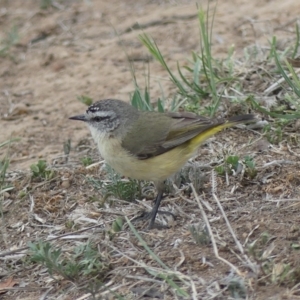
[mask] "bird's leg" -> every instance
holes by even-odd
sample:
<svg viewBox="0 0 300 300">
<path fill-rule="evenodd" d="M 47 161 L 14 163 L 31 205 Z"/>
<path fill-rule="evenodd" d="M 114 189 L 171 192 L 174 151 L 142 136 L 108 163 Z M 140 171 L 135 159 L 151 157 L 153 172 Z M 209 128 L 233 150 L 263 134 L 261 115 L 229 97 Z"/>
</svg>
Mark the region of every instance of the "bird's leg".
<svg viewBox="0 0 300 300">
<path fill-rule="evenodd" d="M 159 211 L 158 209 L 163 198 L 163 194 L 165 189 L 165 182 L 156 182 L 155 184 L 158 193 L 156 197 L 154 206 L 151 212 L 149 213 L 150 221 L 148 228 L 148 229 L 152 229 L 154 226 L 157 213 L 168 214 L 173 216 L 174 217 L 175 217 L 172 213 L 163 211 Z"/>
<path fill-rule="evenodd" d="M 140 216 L 134 219 L 133 221 L 145 219 L 150 219 L 150 223 L 149 224 L 148 229 L 150 229 L 154 228 L 156 216 L 158 213 L 161 214 L 171 215 L 175 218 L 174 214 L 170 213 L 172 212 L 162 211 L 158 210 L 158 209 L 160 205 L 161 201 L 164 197 L 163 195 L 165 187 L 164 182 L 155 183 L 158 192 L 154 203 L 154 207 L 152 209 L 150 213 L 145 212 Z"/>
<path fill-rule="evenodd" d="M 160 203 L 163 197 L 163 192 L 164 191 L 160 190 L 157 195 L 154 206 L 151 212 L 150 213 L 150 218 L 151 216 L 150 222 L 148 228 L 148 229 L 152 229 L 154 225 L 156 216 L 158 212 L 158 209 L 160 205 Z"/>
</svg>

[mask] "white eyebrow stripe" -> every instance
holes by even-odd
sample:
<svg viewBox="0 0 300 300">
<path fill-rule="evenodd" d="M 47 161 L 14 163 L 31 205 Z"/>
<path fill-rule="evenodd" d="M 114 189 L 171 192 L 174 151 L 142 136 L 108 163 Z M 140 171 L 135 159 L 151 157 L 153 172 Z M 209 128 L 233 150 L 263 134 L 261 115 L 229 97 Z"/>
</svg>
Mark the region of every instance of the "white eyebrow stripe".
<svg viewBox="0 0 300 300">
<path fill-rule="evenodd" d="M 92 111 L 87 111 L 88 116 L 91 120 L 94 117 L 111 117 L 115 116 L 115 113 L 112 111 L 102 111 L 98 110 L 100 111 L 90 112 Z"/>
</svg>

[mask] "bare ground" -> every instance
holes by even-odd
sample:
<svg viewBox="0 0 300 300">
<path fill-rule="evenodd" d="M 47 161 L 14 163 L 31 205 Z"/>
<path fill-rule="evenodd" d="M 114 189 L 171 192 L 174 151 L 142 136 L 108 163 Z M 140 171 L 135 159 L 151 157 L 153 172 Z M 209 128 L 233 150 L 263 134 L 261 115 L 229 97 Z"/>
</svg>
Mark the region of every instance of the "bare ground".
<svg viewBox="0 0 300 300">
<path fill-rule="evenodd" d="M 154 38 L 171 66 L 176 67 L 176 60 L 184 65 L 191 52 L 199 49 L 199 30 L 195 3 L 191 1 L 64 1 L 56 6 L 43 11 L 35 1 L 1 1 L 0 20 L 2 38 L 17 25 L 20 41 L 9 48 L 8 55 L 0 58 L 0 143 L 12 137 L 21 137 L 20 141 L 13 144 L 9 150 L 11 162 L 8 180 L 16 187 L 11 193 L 4 193 L 0 251 L 4 252 L 27 246 L 27 242 L 47 239 L 70 233 L 75 234 L 55 239 L 55 243 L 67 252 L 79 243 L 89 240 L 96 244 L 109 271 L 105 269 L 102 280 L 109 288 L 127 299 L 138 299 L 146 289 L 153 288 L 146 299 L 181 299 L 168 284 L 146 272 L 143 264 L 155 268 L 160 268 L 127 225 L 111 239 L 108 232 L 119 213 L 132 218 L 152 205 L 151 200 L 129 205 L 116 199 L 101 205 L 101 201 L 91 201 L 99 197 L 99 191 L 93 188 L 84 175 L 101 178 L 102 174 L 98 167 L 85 170 L 79 160 L 87 155 L 98 159 L 87 129 L 68 120 L 69 116 L 79 113 L 86 108 L 75 98 L 80 95 L 87 95 L 96 100 L 111 97 L 129 101 L 129 95 L 134 89 L 124 48 L 134 62 L 139 82 L 144 82 L 144 64 L 149 54 L 136 38 L 141 31 L 130 29 L 137 22 Z M 280 146 L 270 145 L 262 139 L 261 133 L 242 129 L 233 129 L 220 134 L 199 150 L 201 164 L 212 164 L 229 152 L 243 157 L 250 154 L 255 157 L 258 173 L 254 180 L 231 176 L 228 182 L 221 176 L 211 179 L 211 171 L 207 171 L 209 179 L 201 189 L 200 197 L 207 202 L 206 212 L 216 238 L 220 256 L 238 268 L 248 299 L 298 299 L 300 295 L 299 287 L 300 273 L 298 245 L 300 232 L 299 215 L 299 154 L 297 127 L 292 126 Z M 188 229 L 192 224 L 201 228 L 206 225 L 193 192 L 178 192 L 163 202 L 163 208 L 173 211 L 178 216 L 169 229 L 146 231 L 138 223 L 136 227 L 148 245 L 170 269 L 177 272 L 186 283 L 176 282 L 186 288 L 192 299 L 229 299 L 235 295 L 228 287 L 233 275 L 228 265 L 216 257 L 211 245 L 198 245 Z M 214 23 L 213 48 L 215 57 L 225 57 L 230 45 L 235 44 L 236 57 L 241 57 L 244 49 L 253 45 L 268 47 L 268 42 L 275 33 L 283 47 L 294 38 L 294 26 L 300 11 L 298 1 L 249 1 L 219 1 Z M 0 257 L 0 273 L 3 290 L 0 282 L 0 299 L 90 299 L 90 290 L 81 289 L 88 279 L 80 278 L 76 286 L 58 275 L 51 277 L 43 267 L 24 262 L 25 254 L 18 257 L 14 254 Z M 160 82 L 167 96 L 172 97 L 175 91 L 166 74 L 156 62 L 151 61 L 151 96 L 156 99 L 160 94 Z M 40 182 L 32 179 L 28 167 L 40 159 L 45 159 L 57 173 L 52 181 Z M 235 234 L 246 254 L 241 253 L 229 232 L 221 213 L 212 195 L 212 190 L 217 194 Z M 63 145 L 69 138 L 73 147 L 66 163 Z M 100 299 L 114 299 L 113 294 L 99 288 Z M 13 287 L 4 288 L 10 277 L 14 280 Z M 95 225 L 99 226 L 82 232 L 77 231 Z M 290 272 L 286 275 L 281 275 L 288 265 Z M 20 199 L 20 191 L 25 191 L 26 196 Z M 0 149 L 0 156 L 6 155 L 6 150 Z"/>
</svg>

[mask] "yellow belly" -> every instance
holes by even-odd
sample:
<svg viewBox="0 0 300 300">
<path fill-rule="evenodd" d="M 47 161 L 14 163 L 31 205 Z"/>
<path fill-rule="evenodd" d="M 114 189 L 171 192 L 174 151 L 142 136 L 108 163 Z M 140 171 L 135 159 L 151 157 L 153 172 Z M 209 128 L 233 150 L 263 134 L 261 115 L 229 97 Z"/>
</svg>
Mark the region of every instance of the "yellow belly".
<svg viewBox="0 0 300 300">
<path fill-rule="evenodd" d="M 166 179 L 179 170 L 194 153 L 195 147 L 191 147 L 189 142 L 183 144 L 165 153 L 155 157 L 143 160 L 140 160 L 131 155 L 121 147 L 120 141 L 116 139 L 108 139 L 97 134 L 96 141 L 97 139 L 98 148 L 102 157 L 115 171 L 124 176 L 134 179 L 153 181 L 158 182 Z"/>
<path fill-rule="evenodd" d="M 117 172 L 125 176 L 135 179 L 154 181 L 162 181 L 166 179 L 179 170 L 193 154 L 189 151 L 189 147 L 180 146 L 165 153 L 155 157 L 143 160 L 140 160 L 130 155 L 126 152 L 118 153 L 118 155 L 112 158 L 111 156 L 105 158 L 105 154 L 102 154 L 104 158 L 110 166 L 114 168 Z"/>
</svg>

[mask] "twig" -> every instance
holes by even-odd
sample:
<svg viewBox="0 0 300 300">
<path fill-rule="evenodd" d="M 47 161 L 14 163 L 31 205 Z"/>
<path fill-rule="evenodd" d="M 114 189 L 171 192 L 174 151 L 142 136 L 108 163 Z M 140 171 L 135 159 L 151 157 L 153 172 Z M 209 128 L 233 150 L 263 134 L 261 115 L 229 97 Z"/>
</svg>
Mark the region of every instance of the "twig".
<svg viewBox="0 0 300 300">
<path fill-rule="evenodd" d="M 249 266 L 252 266 L 253 264 L 245 253 L 243 247 L 237 238 L 229 221 L 226 215 L 220 202 L 215 194 L 213 194 L 213 196 L 220 210 L 228 228 L 238 248 L 240 252 L 244 257 L 246 260 L 246 261 Z M 254 272 L 254 268 L 252 268 L 253 270 Z"/>
<path fill-rule="evenodd" d="M 243 245 L 244 246 L 247 244 L 250 237 L 252 235 L 256 229 L 258 229 L 260 225 L 259 224 L 255 226 L 247 236 Z"/>
<path fill-rule="evenodd" d="M 213 248 L 216 258 L 220 260 L 226 264 L 232 269 L 240 276 L 242 277 L 242 273 L 238 268 L 228 261 L 219 255 L 219 254 L 216 242 L 208 219 L 206 214 L 200 201 L 193 185 L 194 184 L 189 185 L 191 186 L 192 190 L 197 202 L 200 209 L 200 211 L 205 222 L 207 229 L 209 233 Z"/>
<path fill-rule="evenodd" d="M 269 87 L 262 93 L 266 95 L 268 95 L 269 94 L 278 88 L 285 80 L 283 77 L 281 78 Z M 297 75 L 300 71 L 300 69 L 299 69 L 295 71 Z M 290 73 L 286 76 L 290 77 L 294 76 Z"/>
<path fill-rule="evenodd" d="M 141 24 L 137 22 L 127 28 L 120 33 L 121 34 L 128 33 L 134 30 L 146 29 L 146 28 L 155 26 L 164 25 L 171 23 L 175 23 L 177 19 L 178 20 L 187 20 L 192 19 L 197 17 L 197 14 L 192 14 L 190 15 L 172 16 L 173 17 L 154 20 L 150 21 L 143 24 Z"/>
<path fill-rule="evenodd" d="M 260 169 L 264 168 L 274 165 L 280 166 L 284 164 L 287 165 L 294 165 L 298 163 L 298 162 L 287 160 L 275 160 L 273 161 L 272 161 L 263 165 L 264 166 L 258 167 L 256 168 Z"/>
</svg>

